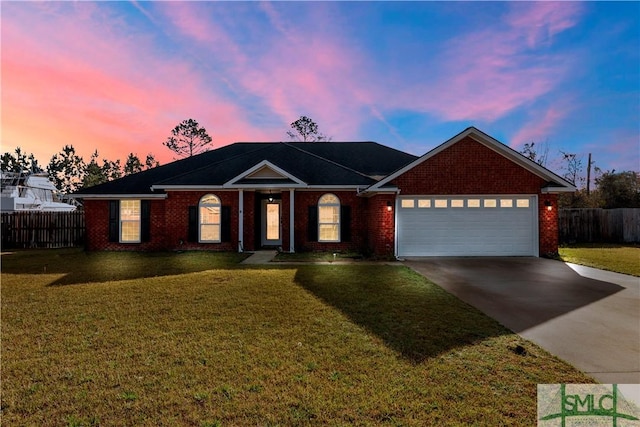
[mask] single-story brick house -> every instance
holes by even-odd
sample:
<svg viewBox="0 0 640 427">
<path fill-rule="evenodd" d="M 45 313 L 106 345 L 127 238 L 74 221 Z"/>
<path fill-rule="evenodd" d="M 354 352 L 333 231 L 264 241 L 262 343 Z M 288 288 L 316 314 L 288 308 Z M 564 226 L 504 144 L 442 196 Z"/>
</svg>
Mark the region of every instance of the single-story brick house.
<svg viewBox="0 0 640 427">
<path fill-rule="evenodd" d="M 419 158 L 375 142 L 340 142 L 318 143 L 281 142 L 273 143 L 237 143 L 79 191 L 74 196 L 83 200 L 86 218 L 87 250 L 187 250 L 252 251 L 267 247 L 289 252 L 313 250 L 340 251 L 353 250 L 381 255 L 410 256 L 536 256 L 558 252 L 557 193 L 576 191 L 573 185 L 474 127 L 470 127 Z"/>
</svg>

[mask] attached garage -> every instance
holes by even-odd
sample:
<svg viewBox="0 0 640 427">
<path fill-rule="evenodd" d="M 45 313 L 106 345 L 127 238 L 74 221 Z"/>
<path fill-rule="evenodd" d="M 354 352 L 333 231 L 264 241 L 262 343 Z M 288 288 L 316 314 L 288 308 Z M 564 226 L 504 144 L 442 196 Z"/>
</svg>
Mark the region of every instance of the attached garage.
<svg viewBox="0 0 640 427">
<path fill-rule="evenodd" d="M 537 197 L 533 195 L 506 196 L 502 195 L 484 195 L 482 196 L 405 196 L 398 199 L 396 210 L 397 214 L 397 253 L 399 257 L 416 256 L 538 256 L 538 243 Z"/>
</svg>

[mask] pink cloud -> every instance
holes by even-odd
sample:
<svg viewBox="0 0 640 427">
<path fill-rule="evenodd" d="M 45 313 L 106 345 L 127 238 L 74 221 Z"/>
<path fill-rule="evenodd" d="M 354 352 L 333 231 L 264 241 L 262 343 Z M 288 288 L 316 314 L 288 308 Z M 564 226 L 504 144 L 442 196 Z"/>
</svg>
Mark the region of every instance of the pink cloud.
<svg viewBox="0 0 640 427">
<path fill-rule="evenodd" d="M 638 133 L 630 130 L 613 130 L 604 135 L 597 135 L 592 142 L 586 144 L 584 148 L 585 162 L 586 164 L 586 154 L 589 152 L 593 153 L 593 160 L 596 166 L 605 171 L 609 171 L 614 168 L 616 172 L 631 171 L 640 172 L 640 147 L 638 137 Z"/>
<path fill-rule="evenodd" d="M 551 135 L 555 134 L 556 127 L 569 112 L 571 108 L 568 102 L 557 102 L 555 105 L 537 114 L 515 133 L 510 140 L 510 144 L 512 148 L 519 149 L 526 143 L 542 143 L 548 140 Z"/>
<path fill-rule="evenodd" d="M 112 159 L 123 158 L 132 150 L 142 157 L 152 151 L 163 163 L 172 159 L 172 153 L 160 144 L 181 119 L 193 117 L 210 130 L 216 145 L 223 145 L 255 132 L 237 107 L 212 93 L 201 75 L 184 63 L 150 55 L 154 50 L 148 37 L 138 35 L 134 38 L 119 26 L 117 17 L 107 17 L 91 3 L 47 5 L 45 13 L 29 13 L 33 4 L 17 5 L 9 12 L 17 19 L 3 21 L 2 35 L 3 39 L 2 71 L 3 79 L 2 104 L 3 150 L 12 150 L 15 145 L 32 152 L 44 163 L 65 144 L 73 144 L 86 159 L 97 148 L 101 156 Z M 223 132 L 214 133 L 214 122 L 228 124 Z M 17 22 L 28 22 L 29 26 L 21 26 Z"/>
<path fill-rule="evenodd" d="M 577 2 L 553 2 L 515 2 L 511 4 L 511 12 L 506 16 L 506 21 L 512 28 L 522 30 L 522 35 L 526 38 L 528 46 L 532 48 L 542 43 L 547 42 L 557 34 L 572 27 L 577 24 L 577 17 L 582 13 L 583 5 Z"/>
<path fill-rule="evenodd" d="M 318 33 L 298 24 L 306 18 L 301 16 L 294 26 L 281 14 L 279 5 L 268 3 L 256 4 L 258 11 L 262 12 L 269 22 L 269 31 L 264 34 L 264 28 L 253 30 L 254 22 L 243 20 L 243 32 L 261 42 L 250 47 L 240 45 L 215 21 L 228 22 L 229 9 L 203 8 L 197 3 L 164 3 L 163 12 L 177 30 L 196 45 L 201 54 L 214 58 L 220 74 L 226 76 L 225 85 L 240 98 L 251 98 L 254 105 L 244 107 L 264 110 L 264 115 L 274 117 L 265 126 L 262 133 L 277 139 L 285 139 L 289 124 L 301 115 L 308 115 L 320 124 L 320 129 L 336 139 L 351 139 L 368 113 L 361 105 L 362 97 L 358 94 L 370 92 L 358 82 L 358 64 L 363 59 L 337 32 L 327 31 Z M 313 21 L 319 28 L 332 28 L 334 23 L 328 21 L 329 12 L 324 13 L 324 8 L 332 8 L 321 3 L 314 5 Z"/>
<path fill-rule="evenodd" d="M 575 23 L 575 16 L 581 8 L 563 3 L 531 2 L 523 6 L 518 2 L 509 4 L 512 10 L 502 21 L 498 20 L 483 31 L 464 34 L 448 43 L 445 50 L 432 61 L 437 64 L 437 73 L 425 83 L 419 84 L 401 95 L 402 103 L 451 121 L 470 120 L 492 122 L 550 92 L 566 75 L 570 60 L 530 50 L 538 43 L 540 28 L 545 28 L 548 35 L 554 35 L 568 28 Z"/>
</svg>

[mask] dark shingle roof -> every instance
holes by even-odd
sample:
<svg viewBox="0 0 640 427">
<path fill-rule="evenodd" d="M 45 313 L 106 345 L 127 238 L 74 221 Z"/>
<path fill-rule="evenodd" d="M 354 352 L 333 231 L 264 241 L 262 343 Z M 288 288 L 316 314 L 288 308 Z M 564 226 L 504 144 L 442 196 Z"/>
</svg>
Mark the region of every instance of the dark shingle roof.
<svg viewBox="0 0 640 427">
<path fill-rule="evenodd" d="M 381 177 L 391 173 L 416 159 L 418 157 L 372 142 L 330 142 L 328 143 L 237 143 L 125 177 L 96 186 L 83 189 L 77 192 L 77 196 L 93 195 L 152 194 L 151 186 L 219 186 L 224 184 L 265 160 L 305 183 L 314 186 L 332 185 L 363 186 L 372 185 Z M 245 180 L 241 183 L 249 183 L 253 181 Z"/>
</svg>

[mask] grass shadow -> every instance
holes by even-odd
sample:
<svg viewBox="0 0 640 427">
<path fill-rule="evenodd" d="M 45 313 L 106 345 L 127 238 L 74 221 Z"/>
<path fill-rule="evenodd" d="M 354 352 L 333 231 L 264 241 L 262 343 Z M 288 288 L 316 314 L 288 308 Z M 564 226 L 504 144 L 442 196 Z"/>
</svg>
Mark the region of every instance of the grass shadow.
<svg viewBox="0 0 640 427">
<path fill-rule="evenodd" d="M 340 311 L 352 321 L 379 337 L 385 344 L 411 362 L 419 363 L 430 357 L 492 337 L 512 333 L 497 322 L 433 284 L 404 266 L 374 265 L 354 265 L 350 266 L 299 266 L 294 280 L 297 284 Z"/>
<path fill-rule="evenodd" d="M 1 268 L 3 274 L 28 274 L 39 275 L 43 274 L 64 275 L 47 285 L 55 286 L 137 279 L 182 274 L 217 269 L 235 268 L 248 255 L 235 253 L 201 252 L 186 252 L 182 253 L 168 252 L 88 252 L 78 249 L 42 250 L 18 251 L 3 254 Z"/>
</svg>

